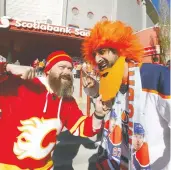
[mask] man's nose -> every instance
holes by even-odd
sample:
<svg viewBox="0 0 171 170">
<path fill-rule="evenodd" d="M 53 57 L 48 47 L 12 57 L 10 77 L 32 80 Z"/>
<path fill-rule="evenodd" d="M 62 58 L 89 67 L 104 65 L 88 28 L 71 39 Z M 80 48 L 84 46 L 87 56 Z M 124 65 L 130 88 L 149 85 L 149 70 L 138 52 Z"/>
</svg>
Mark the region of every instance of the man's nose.
<svg viewBox="0 0 171 170">
<path fill-rule="evenodd" d="M 102 55 L 96 54 L 95 59 L 96 63 L 100 63 L 101 62 L 103 58 L 100 56 Z"/>
<path fill-rule="evenodd" d="M 71 70 L 67 68 L 66 67 L 63 71 L 63 73 L 68 75 L 71 74 Z"/>
<path fill-rule="evenodd" d="M 140 143 L 140 139 L 137 139 L 137 143 L 139 144 Z"/>
</svg>

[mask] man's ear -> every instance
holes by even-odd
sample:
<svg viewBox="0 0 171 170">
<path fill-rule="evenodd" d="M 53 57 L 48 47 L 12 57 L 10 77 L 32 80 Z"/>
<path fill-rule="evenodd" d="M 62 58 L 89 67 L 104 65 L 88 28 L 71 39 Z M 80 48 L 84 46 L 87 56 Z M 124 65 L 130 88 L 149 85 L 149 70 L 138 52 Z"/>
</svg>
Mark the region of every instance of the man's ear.
<svg viewBox="0 0 171 170">
<path fill-rule="evenodd" d="M 48 71 L 47 70 L 46 75 L 49 75 L 50 73 L 50 71 Z"/>
</svg>

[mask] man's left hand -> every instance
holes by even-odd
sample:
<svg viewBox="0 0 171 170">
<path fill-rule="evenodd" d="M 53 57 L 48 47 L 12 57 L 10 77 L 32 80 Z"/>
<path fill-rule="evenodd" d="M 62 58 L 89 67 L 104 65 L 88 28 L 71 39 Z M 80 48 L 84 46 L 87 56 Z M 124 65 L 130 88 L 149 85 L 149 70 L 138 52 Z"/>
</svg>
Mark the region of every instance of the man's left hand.
<svg viewBox="0 0 171 170">
<path fill-rule="evenodd" d="M 111 108 L 112 107 L 110 107 L 105 103 L 102 101 L 102 95 L 100 95 L 97 99 L 95 105 L 95 114 L 98 116 L 103 117 L 108 113 L 110 112 Z"/>
</svg>

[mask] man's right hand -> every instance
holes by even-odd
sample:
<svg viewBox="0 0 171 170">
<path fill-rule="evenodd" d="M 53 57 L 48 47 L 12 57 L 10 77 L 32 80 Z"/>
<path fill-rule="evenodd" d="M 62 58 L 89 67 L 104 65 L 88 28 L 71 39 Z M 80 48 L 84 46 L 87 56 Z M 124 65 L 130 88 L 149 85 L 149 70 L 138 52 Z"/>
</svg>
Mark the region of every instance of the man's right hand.
<svg viewBox="0 0 171 170">
<path fill-rule="evenodd" d="M 108 103 L 103 102 L 102 99 L 102 95 L 101 95 L 96 99 L 95 108 L 95 114 L 98 116 L 103 117 L 110 112 L 111 108 L 111 105 L 109 108 L 109 105 L 105 105 Z"/>
<path fill-rule="evenodd" d="M 89 75 L 83 70 L 82 73 L 82 83 L 84 88 L 84 92 L 89 96 L 93 97 L 97 97 L 99 92 L 99 83 L 93 78 Z"/>
<path fill-rule="evenodd" d="M 6 70 L 14 75 L 20 76 L 22 79 L 32 79 L 36 76 L 36 72 L 34 68 L 30 66 L 24 66 L 11 64 L 7 64 Z"/>
<path fill-rule="evenodd" d="M 83 87 L 86 88 L 90 88 L 95 86 L 95 80 L 89 75 L 88 74 L 84 69 L 80 70 L 82 71 L 82 79 Z"/>
<path fill-rule="evenodd" d="M 85 88 L 90 88 L 95 86 L 95 80 L 89 76 L 86 76 L 82 78 L 83 86 Z"/>
</svg>

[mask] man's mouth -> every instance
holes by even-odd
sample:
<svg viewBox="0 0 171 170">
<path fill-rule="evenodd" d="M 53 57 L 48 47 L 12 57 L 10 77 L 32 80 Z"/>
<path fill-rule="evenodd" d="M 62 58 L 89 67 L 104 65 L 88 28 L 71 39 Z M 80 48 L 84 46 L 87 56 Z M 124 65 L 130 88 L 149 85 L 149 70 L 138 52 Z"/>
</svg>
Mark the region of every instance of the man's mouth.
<svg viewBox="0 0 171 170">
<path fill-rule="evenodd" d="M 71 77 L 69 76 L 61 76 L 61 79 L 69 81 L 71 81 Z"/>
<path fill-rule="evenodd" d="M 140 144 L 136 144 L 136 148 L 139 149 L 141 145 Z"/>
<path fill-rule="evenodd" d="M 101 71 L 107 68 L 108 66 L 108 65 L 105 61 L 98 64 L 99 71 L 100 70 Z"/>
</svg>

